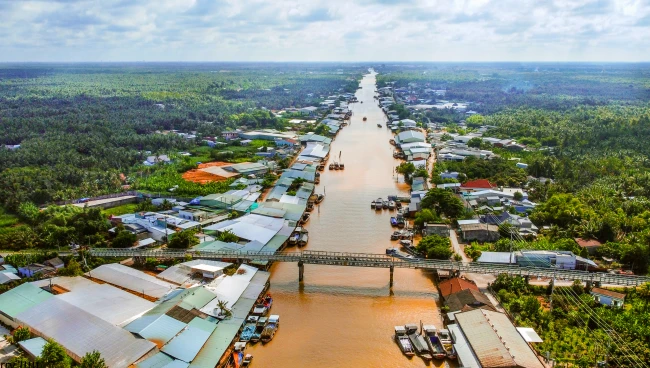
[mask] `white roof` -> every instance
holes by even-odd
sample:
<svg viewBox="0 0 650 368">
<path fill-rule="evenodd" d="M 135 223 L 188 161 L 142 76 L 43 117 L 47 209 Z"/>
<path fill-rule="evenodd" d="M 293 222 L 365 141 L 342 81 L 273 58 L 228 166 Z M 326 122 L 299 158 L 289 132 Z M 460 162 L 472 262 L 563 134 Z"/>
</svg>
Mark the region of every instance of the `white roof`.
<svg viewBox="0 0 650 368">
<path fill-rule="evenodd" d="M 216 294 L 217 296 L 202 308 L 200 310 L 205 313 L 213 316 L 217 315 L 219 311 L 217 306 L 219 301 L 225 301 L 228 307 L 232 307 L 241 296 L 250 283 L 250 281 L 258 270 L 257 268 L 245 265 L 241 265 L 236 273 L 231 276 L 223 276 L 218 278 L 214 284 L 218 283 L 214 288 L 209 285 L 204 286 L 206 289 Z"/>
<path fill-rule="evenodd" d="M 0 274 L 0 284 L 3 284 L 17 280 L 20 280 L 20 277 L 12 273 L 8 272 L 3 272 L 1 273 Z"/>
<path fill-rule="evenodd" d="M 280 218 L 276 218 L 253 214 L 248 214 L 250 215 L 243 216 L 233 221 L 227 221 L 222 223 L 218 223 L 205 228 L 208 230 L 216 230 L 221 232 L 229 230 L 239 237 L 251 241 L 257 241 L 263 244 L 268 243 L 278 232 L 283 227 L 284 219 Z"/>
<path fill-rule="evenodd" d="M 459 226 L 462 225 L 475 224 L 479 224 L 480 222 L 480 220 L 478 219 L 470 219 L 468 220 L 457 220 Z"/>
<path fill-rule="evenodd" d="M 194 269 L 196 269 L 209 272 L 215 272 L 221 270 L 223 270 L 223 267 L 221 267 L 205 264 L 199 264 L 191 267 Z"/>
<path fill-rule="evenodd" d="M 159 298 L 165 295 L 172 290 L 176 288 L 176 286 L 167 282 L 158 279 L 145 273 L 120 264 L 104 264 L 87 273 L 88 276 L 92 277 L 123 288 L 155 298 Z"/>
<path fill-rule="evenodd" d="M 47 299 L 33 307 L 19 314 L 16 318 L 19 323 L 29 327 L 45 338 L 52 338 L 63 346 L 78 360 L 86 354 L 95 350 L 99 352 L 109 367 L 121 368 L 127 367 L 155 348 L 155 344 L 147 340 L 135 338 L 132 334 L 125 330 L 115 326 L 57 297 Z"/>
<path fill-rule="evenodd" d="M 543 342 L 543 341 L 539 335 L 535 332 L 533 328 L 523 327 L 518 327 L 516 328 L 525 341 L 529 343 L 539 343 Z"/>
</svg>

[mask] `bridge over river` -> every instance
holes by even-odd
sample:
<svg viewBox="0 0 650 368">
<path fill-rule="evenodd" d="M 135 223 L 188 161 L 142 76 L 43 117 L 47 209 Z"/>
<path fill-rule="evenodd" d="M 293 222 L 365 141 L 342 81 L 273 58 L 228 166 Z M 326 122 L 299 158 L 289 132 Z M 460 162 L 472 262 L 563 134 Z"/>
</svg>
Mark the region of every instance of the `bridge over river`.
<svg viewBox="0 0 650 368">
<path fill-rule="evenodd" d="M 236 252 L 232 251 L 214 252 L 183 250 L 145 250 L 105 248 L 94 248 L 89 251 L 91 255 L 101 257 L 131 257 L 137 260 L 142 260 L 147 258 L 166 259 L 183 259 L 189 256 L 195 259 L 223 260 L 240 263 L 257 262 L 293 262 L 299 265 L 299 282 L 304 280 L 304 264 L 310 264 L 353 267 L 389 268 L 390 272 L 390 284 L 393 284 L 393 268 L 424 269 L 428 270 L 447 271 L 452 274 L 469 273 L 489 274 L 496 275 L 502 274 L 517 275 L 525 277 L 540 277 L 571 281 L 576 280 L 598 284 L 602 284 L 626 286 L 637 286 L 650 281 L 650 277 L 627 275 L 538 267 L 521 267 L 514 265 L 501 265 L 471 262 L 458 262 L 443 260 L 433 260 L 418 258 L 403 258 L 391 256 L 384 254 L 313 251 L 283 252 Z"/>
</svg>

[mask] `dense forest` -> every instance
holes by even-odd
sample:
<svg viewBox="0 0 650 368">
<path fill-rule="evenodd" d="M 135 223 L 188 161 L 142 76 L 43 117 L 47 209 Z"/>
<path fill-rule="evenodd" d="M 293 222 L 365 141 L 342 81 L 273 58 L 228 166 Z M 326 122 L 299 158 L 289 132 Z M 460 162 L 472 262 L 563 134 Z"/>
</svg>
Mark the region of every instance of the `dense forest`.
<svg viewBox="0 0 650 368">
<path fill-rule="evenodd" d="M 119 191 L 125 182 L 121 177 L 142 174 L 141 164 L 150 154 L 170 154 L 195 148 L 202 137 L 218 136 L 224 129 L 242 127 L 284 129 L 284 122 L 269 110 L 317 104 L 331 94 L 356 90 L 358 76 L 363 70 L 358 66 L 333 64 L 185 63 L 120 63 L 98 64 L 5 64 L 0 67 L 0 145 L 20 145 L 19 149 L 0 149 L 0 205 L 14 212 L 21 203 L 28 201 L 38 205 Z M 175 134 L 156 134 L 170 129 L 185 133 L 196 132 L 197 139 L 188 140 Z"/>
</svg>

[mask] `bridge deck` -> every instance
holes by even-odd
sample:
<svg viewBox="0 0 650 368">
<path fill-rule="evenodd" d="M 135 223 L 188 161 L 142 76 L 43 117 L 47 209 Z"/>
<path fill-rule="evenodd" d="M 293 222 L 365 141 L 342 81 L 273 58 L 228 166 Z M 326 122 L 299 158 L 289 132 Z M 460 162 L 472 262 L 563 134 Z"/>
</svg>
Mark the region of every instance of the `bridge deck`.
<svg viewBox="0 0 650 368">
<path fill-rule="evenodd" d="M 284 252 L 241 252 L 227 251 L 213 252 L 185 250 L 144 250 L 122 249 L 103 249 L 95 248 L 90 250 L 91 255 L 101 257 L 131 257 L 154 258 L 184 258 L 188 256 L 201 259 L 226 260 L 241 262 L 261 261 L 266 262 L 300 262 L 307 264 L 360 267 L 390 268 L 390 267 L 434 270 L 457 271 L 465 273 L 476 273 L 497 275 L 503 273 L 514 275 L 551 278 L 555 276 L 559 280 L 575 280 L 597 282 L 605 284 L 628 286 L 636 286 L 650 281 L 650 277 L 611 274 L 600 272 L 596 273 L 576 270 L 562 270 L 550 268 L 534 267 L 521 267 L 514 265 L 500 265 L 471 262 L 466 263 L 441 260 L 431 260 L 419 258 L 409 259 L 403 259 L 383 254 L 355 253 L 316 251 Z"/>
</svg>

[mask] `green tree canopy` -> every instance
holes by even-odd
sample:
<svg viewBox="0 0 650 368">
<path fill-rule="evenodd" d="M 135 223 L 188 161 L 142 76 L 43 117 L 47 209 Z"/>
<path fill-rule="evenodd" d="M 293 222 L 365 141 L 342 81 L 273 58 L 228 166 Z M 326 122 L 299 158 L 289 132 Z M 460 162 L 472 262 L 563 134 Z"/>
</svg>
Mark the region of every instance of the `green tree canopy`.
<svg viewBox="0 0 650 368">
<path fill-rule="evenodd" d="M 187 249 L 199 244 L 200 240 L 195 235 L 196 232 L 193 230 L 184 230 L 173 235 L 168 243 L 168 248 L 179 249 Z"/>
<path fill-rule="evenodd" d="M 117 236 L 113 239 L 111 243 L 112 247 L 117 248 L 129 248 L 133 246 L 137 240 L 137 236 L 134 234 L 126 230 L 123 230 L 118 232 Z"/>
<path fill-rule="evenodd" d="M 455 196 L 453 192 L 439 188 L 431 188 L 422 200 L 422 208 L 427 208 L 432 209 L 435 213 L 444 215 L 449 218 L 457 218 L 463 214 L 465 209 L 461 200 Z"/>
<path fill-rule="evenodd" d="M 101 355 L 98 351 L 93 351 L 86 354 L 82 359 L 80 364 L 80 368 L 108 368 L 104 360 Z"/>
<path fill-rule="evenodd" d="M 452 256 L 453 252 L 450 248 L 450 242 L 449 238 L 444 237 L 433 234 L 435 235 L 430 235 L 423 238 L 421 240 L 416 247 L 416 250 L 420 253 L 426 255 L 427 258 L 432 259 L 448 259 Z"/>
<path fill-rule="evenodd" d="M 39 362 L 43 363 L 49 368 L 68 368 L 72 365 L 72 360 L 68 357 L 63 347 L 53 340 L 50 339 L 44 346 Z"/>
</svg>

